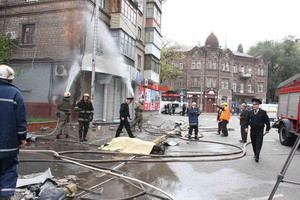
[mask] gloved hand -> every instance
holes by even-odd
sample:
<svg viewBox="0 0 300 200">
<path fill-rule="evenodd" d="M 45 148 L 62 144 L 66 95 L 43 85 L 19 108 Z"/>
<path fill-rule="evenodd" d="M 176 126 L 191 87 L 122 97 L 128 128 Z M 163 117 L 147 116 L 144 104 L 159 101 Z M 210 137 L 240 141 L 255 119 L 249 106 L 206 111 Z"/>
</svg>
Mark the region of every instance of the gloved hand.
<svg viewBox="0 0 300 200">
<path fill-rule="evenodd" d="M 91 123 L 93 120 L 93 115 L 90 115 L 89 120 Z"/>
</svg>

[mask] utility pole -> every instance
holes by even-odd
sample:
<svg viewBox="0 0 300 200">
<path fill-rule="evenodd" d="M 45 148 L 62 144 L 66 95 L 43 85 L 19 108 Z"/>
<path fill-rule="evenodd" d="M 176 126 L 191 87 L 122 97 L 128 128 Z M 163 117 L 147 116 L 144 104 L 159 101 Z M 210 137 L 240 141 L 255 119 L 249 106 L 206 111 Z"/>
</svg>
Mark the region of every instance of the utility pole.
<svg viewBox="0 0 300 200">
<path fill-rule="evenodd" d="M 99 0 L 95 0 L 95 5 L 94 22 L 94 27 L 93 44 L 92 61 L 92 69 L 91 86 L 91 101 L 94 102 L 95 86 L 95 76 L 96 60 L 98 44 L 98 28 L 99 10 Z"/>
</svg>

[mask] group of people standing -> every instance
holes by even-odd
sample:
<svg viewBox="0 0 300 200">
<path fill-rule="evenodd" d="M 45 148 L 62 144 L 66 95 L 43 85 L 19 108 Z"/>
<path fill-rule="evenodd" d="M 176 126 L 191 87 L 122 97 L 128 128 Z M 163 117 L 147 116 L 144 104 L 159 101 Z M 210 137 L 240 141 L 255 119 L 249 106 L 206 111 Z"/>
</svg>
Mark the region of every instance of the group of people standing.
<svg viewBox="0 0 300 200">
<path fill-rule="evenodd" d="M 263 103 L 258 99 L 253 97 L 252 101 L 253 105 L 252 110 L 249 110 L 245 103 L 241 104 L 240 109 L 241 107 L 241 112 L 239 116 L 240 122 L 241 138 L 240 143 L 247 143 L 247 137 L 249 128 L 250 126 L 250 134 L 251 142 L 254 154 L 254 158 L 256 162 L 259 162 L 260 154 L 261 149 L 263 144 L 263 139 L 264 133 L 268 133 L 270 129 L 270 121 L 266 111 L 259 108 L 259 105 Z M 227 125 L 230 119 L 230 110 L 228 107 L 228 103 L 225 102 L 220 105 L 213 104 L 214 107 L 215 105 L 218 109 L 217 113 L 218 129 L 217 134 L 218 134 L 224 137 L 228 137 Z M 196 103 L 192 103 L 191 108 L 188 108 L 187 112 L 189 120 L 189 129 L 188 138 L 191 139 L 192 133 L 194 129 L 195 135 L 195 139 L 199 138 L 198 137 L 198 117 L 200 113 L 198 107 L 197 109 Z"/>
<path fill-rule="evenodd" d="M 87 141 L 87 135 L 89 127 L 90 122 L 93 120 L 93 116 L 94 110 L 92 103 L 90 101 L 90 95 L 87 93 L 85 93 L 80 101 L 76 104 L 75 109 L 78 113 L 79 134 L 79 138 L 80 142 Z M 56 138 L 60 139 L 62 134 L 64 134 L 67 139 L 69 137 L 68 130 L 68 125 L 70 120 L 71 108 L 71 100 L 70 102 L 71 93 L 69 92 L 65 92 L 64 94 L 61 102 L 57 107 L 59 111 L 57 115 L 59 118 L 59 124 L 58 126 Z"/>
</svg>

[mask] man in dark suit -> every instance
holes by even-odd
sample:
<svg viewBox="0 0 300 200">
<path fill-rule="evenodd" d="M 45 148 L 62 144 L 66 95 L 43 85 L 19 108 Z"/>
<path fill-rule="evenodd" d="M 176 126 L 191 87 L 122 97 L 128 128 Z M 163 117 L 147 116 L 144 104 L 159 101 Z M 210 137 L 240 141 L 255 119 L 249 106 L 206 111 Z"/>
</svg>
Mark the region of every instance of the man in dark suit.
<svg viewBox="0 0 300 200">
<path fill-rule="evenodd" d="M 131 104 L 133 100 L 133 98 L 126 98 L 126 100 L 125 102 L 121 104 L 120 111 L 120 123 L 116 133 L 115 137 L 119 137 L 122 130 L 124 126 L 129 136 L 129 137 L 134 138 L 134 135 L 132 134 L 130 125 L 128 121 L 128 119 L 132 120 L 131 119 L 129 111 L 129 104 Z"/>
<path fill-rule="evenodd" d="M 266 124 L 266 128 L 265 133 L 268 133 L 270 129 L 270 121 L 266 111 L 263 110 L 259 108 L 259 105 L 262 104 L 261 100 L 257 99 L 258 98 L 253 98 L 252 101 L 253 105 L 253 109 L 249 112 L 249 118 L 248 118 L 246 127 L 245 131 L 248 132 L 248 128 L 249 124 L 251 128 L 250 130 L 250 134 L 251 140 L 256 162 L 259 162 L 259 157 L 263 142 L 263 140 L 264 128 Z"/>
<path fill-rule="evenodd" d="M 241 109 L 241 113 L 239 117 L 240 121 L 241 137 L 242 139 L 239 141 L 242 143 L 246 143 L 247 141 L 247 132 L 244 130 L 248 127 L 246 127 L 248 118 L 249 116 L 249 112 L 246 108 L 247 106 L 244 102 L 243 105 L 242 103 L 240 107 Z"/>
</svg>

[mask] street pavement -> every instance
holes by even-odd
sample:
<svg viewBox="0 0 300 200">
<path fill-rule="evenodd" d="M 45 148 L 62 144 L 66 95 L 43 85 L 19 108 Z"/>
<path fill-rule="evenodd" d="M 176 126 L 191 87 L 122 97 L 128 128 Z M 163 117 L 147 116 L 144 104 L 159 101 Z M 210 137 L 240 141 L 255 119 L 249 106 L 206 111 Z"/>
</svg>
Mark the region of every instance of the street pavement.
<svg viewBox="0 0 300 200">
<path fill-rule="evenodd" d="M 102 167 L 113 168 L 125 173 L 127 175 L 139 179 L 155 186 L 167 192 L 179 200 L 233 200 L 237 199 L 242 200 L 262 200 L 267 199 L 276 181 L 277 174 L 279 173 L 292 147 L 281 146 L 276 129 L 271 129 L 270 133 L 265 136 L 259 164 L 254 161 L 251 143 L 246 147 L 247 155 L 239 159 L 222 161 L 190 162 L 146 163 L 110 163 L 98 165 Z M 89 150 L 97 150 L 97 146 L 91 146 L 88 144 L 100 144 L 114 137 L 116 127 L 99 127 L 89 133 L 89 142 L 85 143 L 80 143 L 76 137 L 77 134 L 76 130 L 71 138 L 74 143 L 65 143 L 53 141 L 41 141 L 30 145 L 28 149 L 52 149 L 57 151 L 78 149 Z M 39 163 L 38 168 L 37 165 L 26 163 L 21 163 L 20 168 L 21 174 L 26 174 L 49 167 L 53 170 L 54 176 L 76 175 L 83 186 L 88 187 L 101 183 L 111 177 L 89 172 L 88 170 L 65 164 L 53 163 L 49 164 L 45 163 Z M 237 116 L 232 116 L 228 127 L 231 130 L 228 137 L 221 137 L 216 134 L 217 123 L 215 114 L 201 114 L 199 118 L 200 124 L 200 130 L 204 137 L 200 139 L 205 140 L 218 141 L 241 146 L 239 121 Z M 166 148 L 165 154 L 169 155 L 178 154 L 213 153 L 229 152 L 237 149 L 223 145 L 199 142 L 192 140 L 190 141 L 177 138 L 169 138 L 168 141 L 172 140 L 179 143 L 177 146 L 170 146 Z M 101 198 L 108 199 L 113 199 L 124 198 L 133 194 L 138 191 L 119 179 L 113 179 L 100 186 L 104 188 Z M 164 122 L 161 129 L 170 129 L 174 126 L 174 122 L 180 120 L 187 120 L 187 116 L 171 115 L 155 115 L 145 118 L 145 124 L 160 125 Z M 275 195 L 274 199 L 287 200 L 295 200 L 299 199 L 300 193 L 299 186 L 292 185 L 285 183 L 281 183 L 278 190 Z M 300 182 L 299 157 L 299 152 L 298 150 L 287 172 L 285 179 Z M 152 141 L 159 136 L 143 131 L 133 133 L 139 138 L 145 140 Z M 84 155 L 77 154 L 76 157 L 88 159 L 107 159 L 107 156 L 99 155 Z M 50 155 L 27 155 L 21 152 L 21 158 L 35 157 L 53 159 Z M 155 199 L 154 197 L 144 196 L 137 199 Z M 127 136 L 125 129 L 121 136 Z M 159 194 L 154 191 L 148 190 L 154 193 Z M 250 141 L 249 135 L 247 140 Z"/>
<path fill-rule="evenodd" d="M 221 200 L 231 200 L 235 199 L 260 200 L 267 199 L 276 181 L 277 174 L 279 173 L 292 147 L 282 146 L 279 141 L 278 134 L 276 129 L 271 129 L 270 133 L 264 137 L 264 143 L 262 148 L 260 161 L 258 164 L 254 161 L 252 148 L 251 144 L 246 147 L 247 153 L 245 157 L 235 160 L 212 162 L 198 162 L 176 163 L 168 163 L 165 167 L 172 172 L 174 177 L 159 174 L 159 169 L 155 175 L 159 178 L 152 182 L 163 189 L 174 195 L 176 199 Z M 240 141 L 240 130 L 238 116 L 232 116 L 227 127 L 235 130 L 229 132 L 229 137 L 221 137 L 214 132 L 202 132 L 204 136 L 202 139 L 220 141 L 236 145 L 241 145 Z M 281 183 L 273 199 L 295 200 L 300 199 L 300 193 L 299 186 L 292 185 L 285 183 Z M 286 180 L 292 180 L 300 183 L 300 172 L 299 167 L 300 159 L 298 150 L 286 174 Z M 217 127 L 216 115 L 204 114 L 199 116 L 200 127 Z M 179 116 L 167 116 L 161 115 L 149 119 L 154 123 L 159 124 L 163 120 L 173 121 L 180 120 L 187 120 L 187 117 Z M 187 149 L 185 142 L 181 142 L 177 147 L 169 147 L 167 151 Z M 211 147 L 204 147 L 210 151 L 220 151 L 220 147 L 212 144 Z M 207 152 L 199 144 L 197 149 Z M 191 141 L 189 144 L 194 151 L 195 147 Z M 248 134 L 248 142 L 250 138 Z"/>
</svg>

